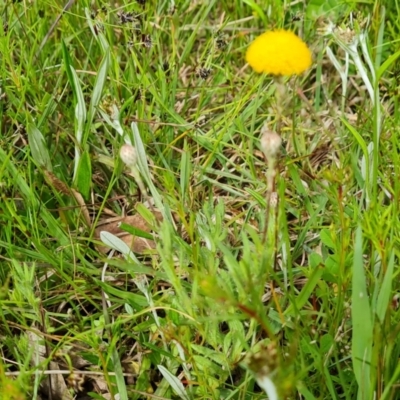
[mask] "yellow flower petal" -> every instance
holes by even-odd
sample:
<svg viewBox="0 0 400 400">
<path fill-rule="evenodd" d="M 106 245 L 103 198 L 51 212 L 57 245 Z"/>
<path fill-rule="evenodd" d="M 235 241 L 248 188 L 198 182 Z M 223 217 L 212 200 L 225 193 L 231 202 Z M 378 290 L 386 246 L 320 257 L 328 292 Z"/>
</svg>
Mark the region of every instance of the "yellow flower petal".
<svg viewBox="0 0 400 400">
<path fill-rule="evenodd" d="M 299 74 L 303 72 L 311 66 L 312 60 L 311 52 L 307 46 L 297 35 L 290 31 L 282 30 L 277 30 L 273 31 L 268 31 L 256 38 L 249 47 L 246 54 L 246 60 L 253 69 L 259 73 L 268 73 L 276 75 L 288 75 Z"/>
</svg>

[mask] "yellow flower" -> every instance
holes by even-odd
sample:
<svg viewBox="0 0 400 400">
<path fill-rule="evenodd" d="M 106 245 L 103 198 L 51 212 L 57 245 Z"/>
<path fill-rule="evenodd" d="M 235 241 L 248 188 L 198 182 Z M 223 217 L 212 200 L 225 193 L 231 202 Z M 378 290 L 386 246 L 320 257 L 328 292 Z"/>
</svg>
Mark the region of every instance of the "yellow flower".
<svg viewBox="0 0 400 400">
<path fill-rule="evenodd" d="M 290 31 L 284 30 L 266 31 L 254 40 L 249 47 L 246 54 L 246 60 L 253 69 L 260 74 L 262 72 L 277 75 L 288 75 L 299 74 L 303 72 L 311 66 L 312 60 L 311 52 L 307 46 L 297 35 Z"/>
</svg>

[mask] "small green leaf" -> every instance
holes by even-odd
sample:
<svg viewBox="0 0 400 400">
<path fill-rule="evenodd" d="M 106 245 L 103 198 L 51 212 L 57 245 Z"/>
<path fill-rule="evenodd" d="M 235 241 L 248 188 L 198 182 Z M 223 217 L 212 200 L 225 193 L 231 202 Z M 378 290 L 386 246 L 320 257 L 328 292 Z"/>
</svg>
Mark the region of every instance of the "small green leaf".
<svg viewBox="0 0 400 400">
<path fill-rule="evenodd" d="M 323 260 L 320 254 L 314 252 L 310 254 L 309 255 L 309 264 L 311 268 L 317 268 L 323 265 Z"/>
<path fill-rule="evenodd" d="M 90 191 L 92 178 L 91 160 L 88 151 L 85 151 L 82 155 L 78 166 L 78 170 L 76 178 L 76 185 L 79 191 L 86 200 L 89 198 Z"/>
<path fill-rule="evenodd" d="M 32 156 L 35 162 L 39 165 L 45 167 L 48 171 L 52 171 L 51 159 L 47 148 L 45 142 L 45 140 L 42 134 L 33 123 L 29 123 L 27 127 L 28 139 Z"/>
<path fill-rule="evenodd" d="M 306 304 L 319 281 L 324 271 L 324 267 L 318 267 L 313 270 L 311 274 L 308 278 L 307 282 L 298 296 L 294 298 L 295 306 L 291 303 L 284 313 L 286 316 L 293 314 L 294 310 L 301 310 L 305 304 Z"/>
<path fill-rule="evenodd" d="M 330 231 L 326 229 L 322 229 L 320 233 L 320 238 L 323 244 L 329 248 L 331 249 L 335 249 L 337 247 L 332 239 Z"/>
</svg>

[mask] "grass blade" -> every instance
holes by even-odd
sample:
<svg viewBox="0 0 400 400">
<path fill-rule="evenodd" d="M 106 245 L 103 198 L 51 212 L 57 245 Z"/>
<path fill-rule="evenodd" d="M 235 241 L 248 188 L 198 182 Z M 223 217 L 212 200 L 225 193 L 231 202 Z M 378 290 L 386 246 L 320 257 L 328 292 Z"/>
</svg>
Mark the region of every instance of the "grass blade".
<svg viewBox="0 0 400 400">
<path fill-rule="evenodd" d="M 376 309 L 376 313 L 381 323 L 383 323 L 386 315 L 390 300 L 392 289 L 392 284 L 394 265 L 394 252 L 392 252 L 388 265 L 378 297 L 377 302 Z"/>
<path fill-rule="evenodd" d="M 315 288 L 319 281 L 324 271 L 324 268 L 318 267 L 313 270 L 310 277 L 308 279 L 306 284 L 303 288 L 299 295 L 295 299 L 295 305 L 291 304 L 287 309 L 284 314 L 288 315 L 292 314 L 296 310 L 301 310 L 305 304 L 306 304 Z"/>
<path fill-rule="evenodd" d="M 185 400 L 189 400 L 189 398 L 181 381 L 167 370 L 164 366 L 160 365 L 157 366 L 161 373 L 168 382 L 173 390 L 181 399 Z"/>
<path fill-rule="evenodd" d="M 170 221 L 172 221 L 172 217 L 169 215 L 165 215 L 166 211 L 161 197 L 159 193 L 153 183 L 151 178 L 150 171 L 148 167 L 146 152 L 144 147 L 143 142 L 136 123 L 132 122 L 131 127 L 133 134 L 134 138 L 135 146 L 138 156 L 138 168 L 146 183 L 149 188 L 155 204 L 158 209 L 162 212 L 164 217 L 165 217 Z"/>
<path fill-rule="evenodd" d="M 124 255 L 127 260 L 131 259 L 137 263 L 140 264 L 139 260 L 138 260 L 129 247 L 125 242 L 116 236 L 109 232 L 105 231 L 101 231 L 100 236 L 101 241 L 107 246 L 117 251 L 118 251 Z"/>
<path fill-rule="evenodd" d="M 90 192 L 91 185 L 92 179 L 92 172 L 91 161 L 90 156 L 88 151 L 84 151 L 80 160 L 77 173 L 76 182 L 77 187 L 79 191 L 86 200 L 88 200 Z"/>
<path fill-rule="evenodd" d="M 70 65 L 70 69 L 73 80 L 72 85 L 76 94 L 75 115 L 75 119 L 76 123 L 75 132 L 76 142 L 75 147 L 74 170 L 74 181 L 77 174 L 80 159 L 81 149 L 80 151 L 82 141 L 84 128 L 86 120 L 86 109 L 85 102 L 82 90 L 78 76 L 74 68 Z"/>
<path fill-rule="evenodd" d="M 100 102 L 104 86 L 107 79 L 108 70 L 110 62 L 110 53 L 109 49 L 107 49 L 104 57 L 101 63 L 96 79 L 93 90 L 89 107 L 88 114 L 85 137 L 84 142 L 85 143 L 89 134 L 91 127 L 92 122 L 98 106 Z"/>
<path fill-rule="evenodd" d="M 371 368 L 373 332 L 372 316 L 368 297 L 366 279 L 364 268 L 363 251 L 362 230 L 360 226 L 356 232 L 353 269 L 352 290 L 352 357 L 354 372 L 358 385 L 358 400 L 369 400 L 370 390 L 371 376 L 370 372 Z"/>
</svg>

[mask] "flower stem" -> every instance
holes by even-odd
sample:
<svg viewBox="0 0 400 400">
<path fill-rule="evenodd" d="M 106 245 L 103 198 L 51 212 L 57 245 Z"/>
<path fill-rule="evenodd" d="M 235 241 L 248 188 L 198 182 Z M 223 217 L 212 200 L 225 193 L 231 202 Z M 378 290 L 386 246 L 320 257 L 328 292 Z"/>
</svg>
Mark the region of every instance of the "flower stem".
<svg viewBox="0 0 400 400">
<path fill-rule="evenodd" d="M 270 221 L 271 214 L 271 205 L 274 201 L 273 196 L 275 184 L 276 169 L 276 158 L 268 158 L 267 164 L 268 168 L 266 174 L 267 183 L 266 204 L 265 221 L 265 225 L 263 235 L 263 243 L 266 245 L 267 239 L 272 248 L 275 246 L 274 240 L 275 238 L 274 230 L 275 232 L 274 225 L 274 221 Z M 274 214 L 274 209 L 272 211 Z"/>
</svg>

